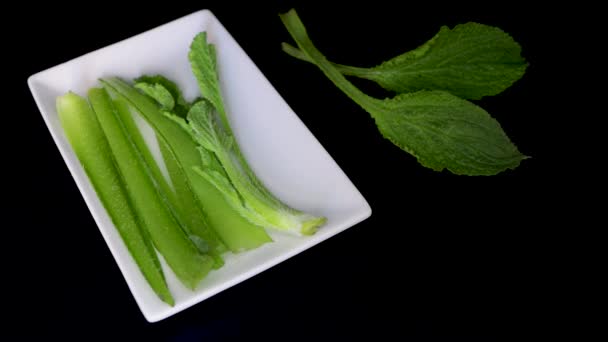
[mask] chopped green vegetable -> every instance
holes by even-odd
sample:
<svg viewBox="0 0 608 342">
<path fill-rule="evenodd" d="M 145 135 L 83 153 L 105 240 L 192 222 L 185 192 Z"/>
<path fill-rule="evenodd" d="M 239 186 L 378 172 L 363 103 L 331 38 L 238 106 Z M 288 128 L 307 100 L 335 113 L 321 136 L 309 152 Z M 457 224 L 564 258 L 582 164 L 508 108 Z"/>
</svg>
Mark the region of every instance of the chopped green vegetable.
<svg viewBox="0 0 608 342">
<path fill-rule="evenodd" d="M 431 39 L 418 48 L 396 57 L 372 68 L 363 68 L 334 64 L 335 68 L 345 75 L 350 75 L 374 81 L 386 89 L 401 93 L 423 90 L 444 90 L 466 99 L 479 99 L 483 97 L 499 94 L 523 76 L 528 65 L 521 55 L 521 47 L 513 38 L 499 28 L 471 22 L 459 25 L 451 29 L 445 26 Z M 283 50 L 294 57 L 311 62 L 304 53 L 289 44 L 283 43 Z"/>
<path fill-rule="evenodd" d="M 137 153 L 134 145 L 129 139 L 124 127 L 119 119 L 112 100 L 106 91 L 101 88 L 92 88 L 89 92 L 89 98 L 94 111 L 107 138 L 119 171 L 125 181 L 128 194 L 139 217 L 157 249 L 163 256 L 171 268 L 184 285 L 191 289 L 195 289 L 199 282 L 210 270 L 214 263 L 211 257 L 201 254 L 197 248 L 186 235 L 160 196 L 141 158 Z"/>
<path fill-rule="evenodd" d="M 219 85 L 215 49 L 206 39 L 206 33 L 202 32 L 195 37 L 190 48 L 189 59 L 204 99 L 193 105 L 187 116 L 187 121 L 175 116 L 169 116 L 184 128 L 200 146 L 202 165 L 196 168 L 197 174 L 215 186 L 241 215 L 251 222 L 260 226 L 298 234 L 311 235 L 327 220 L 323 217 L 316 217 L 287 206 L 268 191 L 251 169 L 243 155 L 233 134 L 226 113 Z M 220 115 L 218 120 L 215 111 Z"/>
<path fill-rule="evenodd" d="M 318 51 L 309 38 L 305 28 L 294 9 L 281 16 L 282 21 L 302 52 L 340 89 L 355 102 L 367 111 L 374 119 L 380 131 L 386 138 L 405 151 L 415 156 L 422 165 L 437 171 L 447 169 L 456 174 L 473 175 L 493 175 L 508 169 L 514 169 L 525 158 L 511 142 L 496 120 L 482 109 L 445 91 L 420 91 L 408 94 L 403 94 L 391 99 L 382 100 L 371 97 L 362 92 L 351 83 Z"/>
<path fill-rule="evenodd" d="M 174 170 L 170 176 L 175 185 L 180 177 L 185 180 L 196 196 L 197 200 L 209 223 L 227 247 L 234 252 L 255 248 L 267 242 L 272 241 L 263 229 L 249 222 L 240 216 L 226 201 L 225 197 L 210 183 L 196 173 L 195 168 L 202 165 L 201 157 L 195 143 L 189 135 L 178 125 L 161 112 L 154 101 L 142 94 L 125 82 L 117 78 L 101 79 L 102 84 L 108 91 L 125 100 L 142 115 L 155 131 L 165 151 L 175 158 L 176 163 L 171 166 L 171 162 L 168 163 L 169 168 Z"/>
<path fill-rule="evenodd" d="M 124 181 L 118 172 L 107 140 L 91 108 L 85 99 L 73 93 L 68 93 L 57 98 L 56 102 L 58 115 L 67 138 L 81 163 L 102 203 L 131 255 L 149 284 L 162 301 L 174 306 L 174 300 L 167 286 L 163 272 L 155 250 L 146 231 L 141 229 L 140 224 L 133 210 L 125 189 Z"/>
<path fill-rule="evenodd" d="M 183 177 L 171 177 L 173 184 L 169 183 L 161 171 L 158 164 L 135 123 L 133 115 L 139 115 L 135 110 L 131 110 L 130 106 L 123 98 L 116 98 L 114 103 L 118 116 L 129 138 L 135 146 L 138 154 L 142 156 L 145 166 L 150 172 L 155 185 L 159 188 L 159 194 L 185 231 L 201 252 L 210 254 L 215 260 L 215 269 L 223 265 L 221 254 L 226 248 L 206 221 L 204 215 L 193 198 L 192 191 L 183 185 Z M 168 155 L 163 154 L 170 176 L 174 173 Z M 159 146 L 163 152 L 164 143 L 159 140 Z"/>
</svg>

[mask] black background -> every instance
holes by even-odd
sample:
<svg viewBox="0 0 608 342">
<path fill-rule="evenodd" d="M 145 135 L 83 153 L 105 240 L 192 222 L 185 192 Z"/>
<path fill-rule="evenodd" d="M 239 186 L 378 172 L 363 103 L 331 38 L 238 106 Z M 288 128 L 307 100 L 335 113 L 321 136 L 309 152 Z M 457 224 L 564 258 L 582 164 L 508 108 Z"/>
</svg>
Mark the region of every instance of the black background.
<svg viewBox="0 0 608 342">
<path fill-rule="evenodd" d="M 541 165 L 546 164 L 552 139 L 544 103 L 549 99 L 546 75 L 551 72 L 546 58 L 552 47 L 546 22 L 552 10 L 505 2 L 442 4 L 434 2 L 375 1 L 359 4 L 341 1 L 268 2 L 252 5 L 213 1 L 196 3 L 146 4 L 132 8 L 106 2 L 27 9 L 27 23 L 34 31 L 12 35 L 7 44 L 16 52 L 14 73 L 19 105 L 8 110 L 15 122 L 6 123 L 4 137 L 10 145 L 7 165 L 10 205 L 3 209 L 15 219 L 2 225 L 5 232 L 18 234 L 3 240 L 10 276 L 3 280 L 10 318 L 1 333 L 24 337 L 35 335 L 84 340 L 97 337 L 150 339 L 168 341 L 209 341 L 239 339 L 292 340 L 352 340 L 360 336 L 375 340 L 448 341 L 485 341 L 527 335 L 538 328 L 544 312 L 553 305 L 548 299 L 551 288 L 545 281 L 551 265 L 541 248 L 551 241 L 550 227 L 542 205 L 553 189 Z M 45 126 L 25 83 L 29 75 L 203 8 L 210 8 L 367 199 L 373 210 L 371 218 L 281 264 L 168 319 L 154 324 L 145 322 Z M 316 45 L 331 60 L 352 65 L 371 66 L 423 43 L 442 26 L 474 21 L 501 27 L 519 41 L 530 66 L 524 78 L 500 95 L 476 102 L 492 114 L 523 153 L 532 156 L 517 169 L 492 177 L 464 177 L 430 171 L 380 136 L 369 115 L 346 97 L 315 68 L 282 54 L 279 43 L 290 40 L 277 15 L 294 4 Z M 388 96 L 372 84 L 355 81 L 364 91 L 379 96 Z"/>
</svg>

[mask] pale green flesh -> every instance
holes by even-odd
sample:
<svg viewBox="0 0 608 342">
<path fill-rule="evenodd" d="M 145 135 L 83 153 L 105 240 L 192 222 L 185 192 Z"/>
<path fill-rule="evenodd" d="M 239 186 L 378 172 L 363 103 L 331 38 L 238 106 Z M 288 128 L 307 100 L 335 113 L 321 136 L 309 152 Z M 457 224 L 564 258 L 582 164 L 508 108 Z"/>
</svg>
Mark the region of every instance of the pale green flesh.
<svg viewBox="0 0 608 342">
<path fill-rule="evenodd" d="M 211 227 L 206 218 L 206 214 L 202 211 L 195 195 L 177 161 L 164 140 L 158 139 L 161 153 L 171 179 L 178 208 L 180 215 L 191 229 L 191 233 L 198 237 L 211 249 L 210 254 L 214 257 L 215 263 L 215 268 L 221 267 L 224 263 L 220 253 L 226 252 L 226 247 L 217 234 Z"/>
</svg>

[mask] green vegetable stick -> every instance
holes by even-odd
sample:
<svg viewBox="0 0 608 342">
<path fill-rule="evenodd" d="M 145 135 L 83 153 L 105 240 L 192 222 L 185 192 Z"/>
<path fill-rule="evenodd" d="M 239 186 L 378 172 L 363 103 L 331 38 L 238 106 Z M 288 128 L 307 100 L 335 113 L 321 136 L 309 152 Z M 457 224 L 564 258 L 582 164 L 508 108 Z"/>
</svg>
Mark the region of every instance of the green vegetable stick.
<svg viewBox="0 0 608 342">
<path fill-rule="evenodd" d="M 138 214 L 156 247 L 164 257 L 168 264 L 184 285 L 194 290 L 202 278 L 209 272 L 213 265 L 212 257 L 200 254 L 196 246 L 190 241 L 161 198 L 133 145 L 129 140 L 114 108 L 112 100 L 103 88 L 92 88 L 89 92 L 89 98 L 101 126 L 107 137 L 119 170 L 124 178 L 128 193 Z"/>
<path fill-rule="evenodd" d="M 218 268 L 224 264 L 221 255 L 226 249 L 217 235 L 209 226 L 203 213 L 198 206 L 191 189 L 184 184 L 183 177 L 172 177 L 173 187 L 166 180 L 135 122 L 133 115 L 140 115 L 131 111 L 130 106 L 123 98 L 116 98 L 114 103 L 119 119 L 126 130 L 128 136 L 134 144 L 138 152 L 143 158 L 144 162 L 160 191 L 169 208 L 185 230 L 189 237 L 202 253 L 209 253 L 215 260 L 214 268 Z M 163 153 L 170 175 L 175 172 L 169 163 L 169 156 Z M 162 152 L 165 144 L 158 138 Z"/>
<path fill-rule="evenodd" d="M 133 211 L 124 187 L 123 181 L 120 177 L 113 160 L 111 151 L 105 136 L 91 108 L 85 99 L 73 93 L 68 93 L 57 98 L 56 104 L 59 117 L 67 138 L 86 172 L 95 190 L 131 255 L 149 284 L 161 300 L 173 306 L 174 300 L 167 286 L 163 272 L 155 250 L 149 238 L 141 228 Z"/>
<path fill-rule="evenodd" d="M 158 146 L 160 150 L 171 181 L 173 186 L 171 193 L 175 195 L 174 202 L 179 202 L 177 206 L 181 211 L 180 216 L 195 228 L 199 228 L 198 233 L 190 238 L 194 241 L 198 241 L 197 245 L 219 251 L 216 255 L 216 268 L 224 264 L 219 253 L 227 250 L 213 229 L 209 228 L 203 212 L 178 162 L 173 155 L 170 148 L 163 139 L 157 137 Z M 190 108 L 190 104 L 185 100 L 181 91 L 175 83 L 161 75 L 145 75 L 136 79 L 134 87 L 155 101 L 164 113 L 170 112 L 174 115 L 185 118 Z M 145 151 L 144 156 L 151 156 L 146 145 L 139 150 Z M 167 184 L 158 171 L 154 176 L 161 179 L 162 184 Z M 117 99 L 122 103 L 127 103 L 123 99 Z M 139 116 L 133 109 L 133 115 Z M 150 163 L 156 164 L 153 159 Z M 131 120 L 131 114 L 127 118 Z"/>
<path fill-rule="evenodd" d="M 192 227 L 196 231 L 195 235 L 190 238 L 198 244 L 210 249 L 210 254 L 214 259 L 215 263 L 214 268 L 220 268 L 224 263 L 221 254 L 227 250 L 227 248 L 215 231 L 211 228 L 206 215 L 201 208 L 194 192 L 181 169 L 179 164 L 164 141 L 158 138 L 160 150 L 172 182 L 179 208 L 181 217 L 185 219 L 188 225 Z"/>
<path fill-rule="evenodd" d="M 200 154 L 193 139 L 176 123 L 164 116 L 153 101 L 146 96 L 142 94 L 125 82 L 117 78 L 101 79 L 102 84 L 110 91 L 128 101 L 148 122 L 155 130 L 159 138 L 167 144 L 168 149 L 179 164 L 179 168 L 188 182 L 207 217 L 208 221 L 229 249 L 234 252 L 255 248 L 267 242 L 272 241 L 264 229 L 249 222 L 238 214 L 226 201 L 222 193 L 217 190 L 215 186 L 196 173 L 195 168 L 202 164 Z"/>
</svg>

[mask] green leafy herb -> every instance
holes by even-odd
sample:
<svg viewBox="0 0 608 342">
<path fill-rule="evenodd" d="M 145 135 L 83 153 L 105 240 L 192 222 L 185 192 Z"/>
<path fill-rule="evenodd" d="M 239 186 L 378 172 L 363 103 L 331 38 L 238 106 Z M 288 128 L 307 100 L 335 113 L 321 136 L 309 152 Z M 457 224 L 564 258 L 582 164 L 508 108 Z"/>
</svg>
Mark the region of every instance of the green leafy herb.
<svg viewBox="0 0 608 342">
<path fill-rule="evenodd" d="M 198 144 L 203 164 L 195 169 L 198 174 L 216 187 L 233 207 L 245 218 L 256 225 L 304 235 L 313 234 L 326 218 L 309 215 L 286 205 L 269 192 L 253 172 L 242 154 L 230 127 L 220 91 L 214 45 L 207 43 L 205 31 L 196 36 L 191 45 L 189 57 L 193 72 L 196 77 L 204 99 L 193 105 L 187 116 L 187 121 L 175 116 L 169 116 L 188 132 Z"/>
<path fill-rule="evenodd" d="M 149 236 L 143 228 L 134 211 L 126 190 L 124 180 L 118 172 L 110 147 L 95 114 L 87 101 L 83 98 L 73 93 L 68 93 L 57 98 L 56 103 L 59 118 L 67 138 L 113 223 L 134 260 L 147 281 L 160 299 L 173 306 L 174 300 L 169 290 L 159 261 Z"/>
<path fill-rule="evenodd" d="M 138 88 L 158 102 L 164 110 L 171 111 L 181 117 L 185 118 L 188 111 L 189 111 L 190 105 L 185 99 L 179 87 L 172 81 L 161 75 L 152 75 L 154 76 L 145 75 L 135 79 L 135 87 Z M 148 88 L 159 89 L 157 90 L 147 91 L 141 88 Z M 165 92 L 168 92 L 171 96 L 172 100 L 167 98 Z M 173 106 L 168 106 L 166 105 L 173 103 Z"/>
<path fill-rule="evenodd" d="M 342 74 L 368 79 L 376 82 L 386 89 L 401 93 L 423 90 L 444 90 L 466 99 L 475 99 L 498 94 L 522 77 L 527 67 L 527 63 L 521 56 L 521 47 L 513 38 L 499 28 L 471 22 L 459 25 L 451 29 L 444 26 L 434 37 L 419 47 L 371 68 L 364 68 L 333 64 Z M 304 53 L 289 44 L 283 43 L 283 50 L 292 56 L 307 61 L 312 62 Z"/>
<path fill-rule="evenodd" d="M 294 9 L 281 16 L 282 21 L 304 55 L 318 67 L 336 86 L 368 112 L 374 119 L 380 131 L 386 138 L 405 151 L 415 156 L 421 164 L 434 170 L 447 169 L 456 174 L 473 175 L 493 175 L 505 170 L 516 168 L 524 157 L 511 142 L 498 123 L 487 112 L 473 104 L 444 91 L 420 91 L 408 94 L 403 94 L 391 99 L 382 100 L 371 97 L 362 92 L 351 83 L 318 51 L 309 38 L 303 24 Z"/>
<path fill-rule="evenodd" d="M 171 94 L 165 87 L 158 83 L 151 84 L 149 83 L 136 83 L 135 86 L 138 89 L 142 91 L 147 95 L 155 99 L 159 104 L 163 110 L 172 111 L 175 105 L 174 97 Z"/>
</svg>

